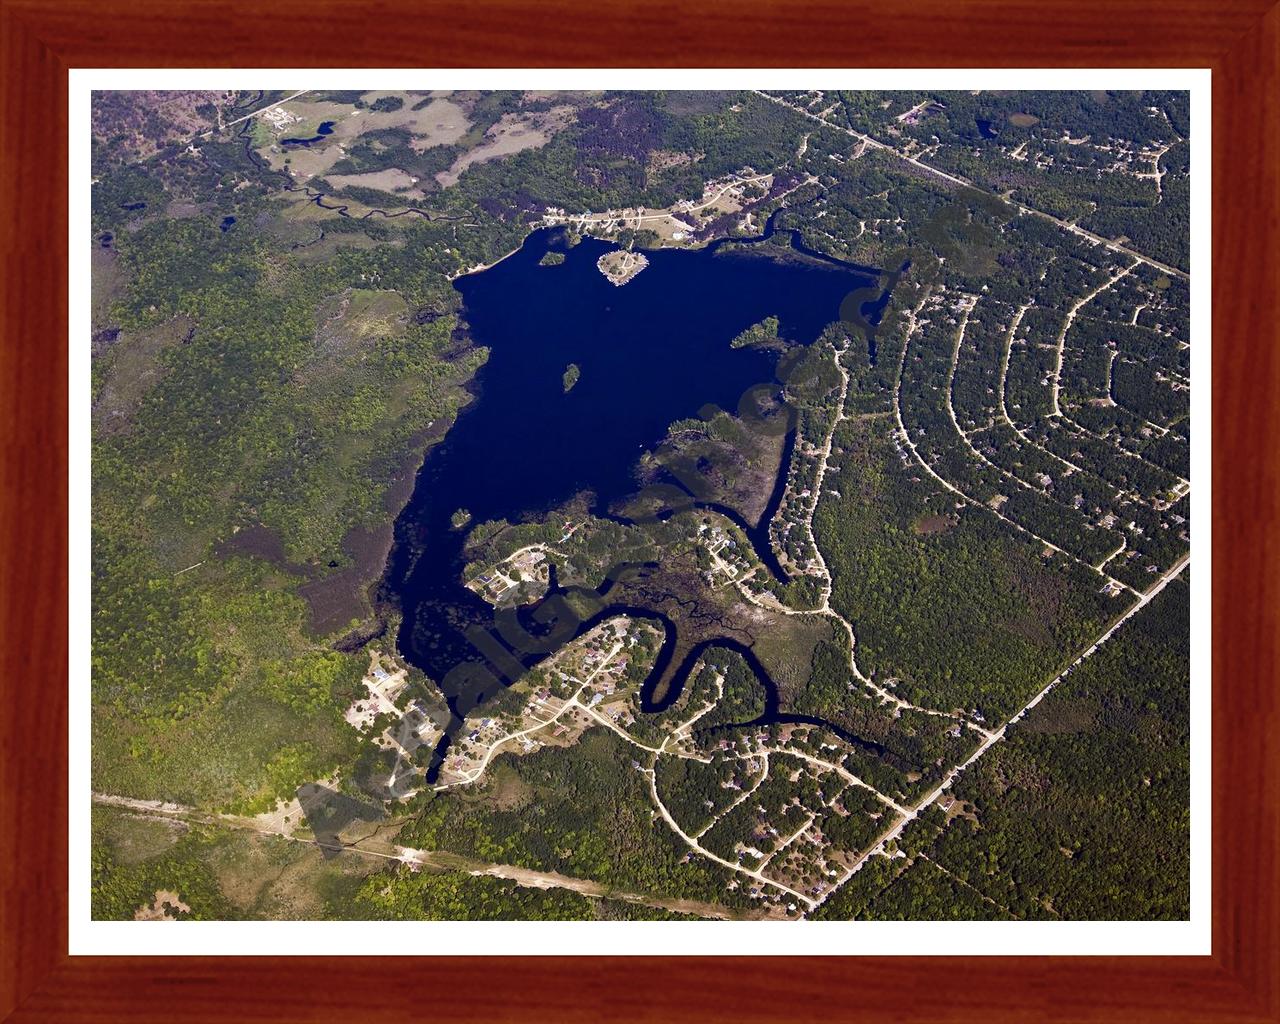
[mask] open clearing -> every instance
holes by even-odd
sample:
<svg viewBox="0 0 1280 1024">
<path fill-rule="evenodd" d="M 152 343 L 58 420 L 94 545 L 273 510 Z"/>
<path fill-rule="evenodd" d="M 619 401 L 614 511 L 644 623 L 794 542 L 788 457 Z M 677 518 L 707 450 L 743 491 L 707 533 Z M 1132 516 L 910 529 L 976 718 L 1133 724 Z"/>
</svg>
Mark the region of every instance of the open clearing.
<svg viewBox="0 0 1280 1024">
<path fill-rule="evenodd" d="M 386 192 L 392 192 L 412 198 L 423 198 L 424 193 L 417 187 L 418 179 L 399 168 L 389 168 L 385 170 L 346 175 L 330 175 L 325 179 L 336 188 L 357 187 L 375 189 Z"/>
<path fill-rule="evenodd" d="M 449 169 L 437 173 L 435 178 L 442 187 L 448 187 L 456 183 L 463 172 L 471 165 L 545 145 L 555 133 L 567 126 L 575 109 L 569 106 L 557 106 L 545 112 L 525 114 L 506 114 L 489 130 L 481 143 L 455 160 Z"/>
<path fill-rule="evenodd" d="M 348 104 L 300 99 L 283 104 L 279 109 L 283 115 L 271 122 L 262 121 L 255 130 L 270 137 L 256 148 L 275 170 L 283 169 L 285 158 L 289 158 L 289 169 L 296 180 L 303 182 L 324 174 L 346 155 L 346 151 L 355 140 L 366 133 L 396 128 L 406 129 L 411 135 L 410 145 L 419 152 L 435 146 L 454 143 L 463 137 L 471 126 L 459 105 L 448 100 L 436 99 L 420 110 L 413 110 L 414 97 L 404 93 L 370 92 L 362 98 L 368 103 L 384 96 L 397 96 L 405 100 L 404 106 L 394 111 L 377 111 L 353 108 Z M 319 145 L 280 147 L 279 139 L 311 136 L 320 123 L 333 122 L 332 134 Z"/>
<path fill-rule="evenodd" d="M 135 920 L 142 921 L 148 921 L 167 920 L 176 918 L 179 913 L 191 913 L 191 907 L 181 899 L 178 893 L 170 890 L 156 890 L 152 905 L 139 907 L 135 914 Z"/>
<path fill-rule="evenodd" d="M 408 112 L 411 118 L 411 130 L 414 136 L 410 146 L 420 152 L 437 145 L 450 145 L 459 141 L 469 131 L 470 123 L 462 108 L 449 99 L 437 98 L 422 110 Z"/>
<path fill-rule="evenodd" d="M 920 536 L 925 536 L 944 533 L 957 524 L 952 518 L 942 515 L 929 515 L 917 519 L 913 526 L 913 532 Z"/>
</svg>

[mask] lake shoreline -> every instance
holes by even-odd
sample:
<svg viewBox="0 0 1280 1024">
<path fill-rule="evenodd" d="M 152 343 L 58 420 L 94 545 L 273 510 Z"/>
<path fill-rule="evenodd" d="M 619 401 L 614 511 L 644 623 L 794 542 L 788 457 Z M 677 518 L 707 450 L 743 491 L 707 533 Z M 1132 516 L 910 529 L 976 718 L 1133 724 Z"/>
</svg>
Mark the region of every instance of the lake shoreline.
<svg viewBox="0 0 1280 1024">
<path fill-rule="evenodd" d="M 399 517 L 382 587 L 384 600 L 394 599 L 402 614 L 396 645 L 400 656 L 436 683 L 459 724 L 487 696 L 523 675 L 540 658 L 518 657 L 493 638 L 494 608 L 460 581 L 469 530 L 456 530 L 449 520 L 459 507 L 470 511 L 473 523 L 536 521 L 584 490 L 594 495 L 591 516 L 609 518 L 612 508 L 637 490 L 635 467 L 639 452 L 660 442 L 672 422 L 698 414 L 708 404 L 735 410 L 746 392 L 773 382 L 777 353 L 730 346 L 731 338 L 768 316 L 778 316 L 787 340 L 807 344 L 839 317 L 842 301 L 878 278 L 838 262 L 779 260 L 734 252 L 735 259 L 716 258 L 720 241 L 692 249 L 643 250 L 648 266 L 624 288 L 615 287 L 601 275 L 596 263 L 621 247 L 615 242 L 581 235 L 572 246 L 563 227 L 532 230 L 517 249 L 486 269 L 460 275 L 452 282 L 462 296 L 460 315 L 474 343 L 491 353 L 468 387 L 476 399 L 462 409 L 445 439 L 427 453 L 416 476 L 413 494 Z M 763 559 L 776 571 L 765 526 L 750 531 Z M 580 366 L 580 377 L 565 391 L 567 366 Z M 542 262 L 549 251 L 566 257 L 553 265 Z M 776 507 L 777 480 L 766 504 Z M 772 238 L 772 222 L 756 242 Z"/>
</svg>

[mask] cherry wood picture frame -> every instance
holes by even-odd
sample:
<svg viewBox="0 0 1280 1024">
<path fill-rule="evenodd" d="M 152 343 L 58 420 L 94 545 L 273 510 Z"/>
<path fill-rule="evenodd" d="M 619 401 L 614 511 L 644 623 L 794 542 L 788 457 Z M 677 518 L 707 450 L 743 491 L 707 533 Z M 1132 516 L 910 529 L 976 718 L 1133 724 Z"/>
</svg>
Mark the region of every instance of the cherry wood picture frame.
<svg viewBox="0 0 1280 1024">
<path fill-rule="evenodd" d="M 1277 223 L 1280 211 L 1280 7 L 1271 0 L 1038 0 L 920 0 L 890 3 L 742 0 L 730 7 L 595 0 L 505 0 L 489 3 L 196 0 L 0 0 L 0 48 L 4 73 L 0 176 L 4 336 L 0 351 L 0 666 L 0 1021 L 402 1021 L 421 1014 L 454 1021 L 967 1021 L 1280 1021 L 1280 895 L 1278 873 L 1280 753 L 1277 695 L 1280 463 Z M 1213 938 L 1211 957 L 886 957 L 724 958 L 528 956 L 496 958 L 72 957 L 67 954 L 67 733 L 68 69 L 76 67 L 1207 67 L 1213 70 L 1213 233 Z"/>
</svg>

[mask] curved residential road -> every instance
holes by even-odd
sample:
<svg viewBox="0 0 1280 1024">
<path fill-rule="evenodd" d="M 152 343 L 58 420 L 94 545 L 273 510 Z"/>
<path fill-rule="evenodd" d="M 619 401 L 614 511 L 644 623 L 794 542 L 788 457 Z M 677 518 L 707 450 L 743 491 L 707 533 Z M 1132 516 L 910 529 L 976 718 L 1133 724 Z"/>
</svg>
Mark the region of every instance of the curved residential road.
<svg viewBox="0 0 1280 1024">
<path fill-rule="evenodd" d="M 641 770 L 649 779 L 652 801 L 669 827 L 694 851 L 704 857 L 732 871 L 746 875 L 759 882 L 780 890 L 803 903 L 805 907 L 811 909 L 816 905 L 816 901 L 782 883 L 769 878 L 762 874 L 760 869 L 749 869 L 740 864 L 735 864 L 706 849 L 695 839 L 688 835 L 670 814 L 658 794 L 656 786 L 656 773 L 650 768 Z"/>
</svg>

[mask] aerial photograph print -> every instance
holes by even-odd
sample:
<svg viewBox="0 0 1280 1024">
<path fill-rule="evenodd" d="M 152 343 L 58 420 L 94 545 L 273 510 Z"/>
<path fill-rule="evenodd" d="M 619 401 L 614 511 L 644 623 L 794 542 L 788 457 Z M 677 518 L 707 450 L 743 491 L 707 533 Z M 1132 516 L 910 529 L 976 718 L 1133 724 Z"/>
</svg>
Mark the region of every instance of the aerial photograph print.
<svg viewBox="0 0 1280 1024">
<path fill-rule="evenodd" d="M 91 103 L 91 222 L 72 241 L 92 270 L 89 350 L 91 678 L 83 690 L 91 738 L 87 873 L 92 921 L 1188 921 L 1191 916 L 1191 93 L 1117 90 L 94 90 Z"/>
</svg>

